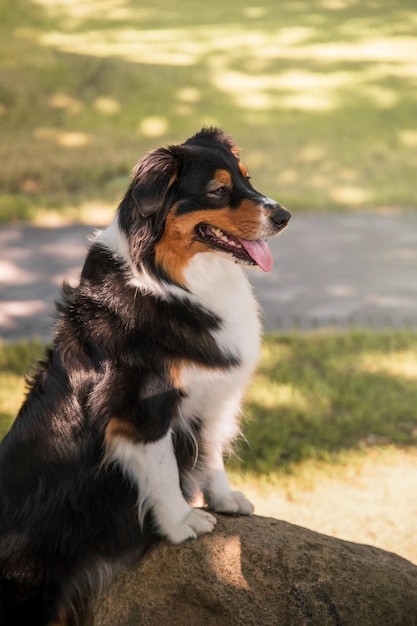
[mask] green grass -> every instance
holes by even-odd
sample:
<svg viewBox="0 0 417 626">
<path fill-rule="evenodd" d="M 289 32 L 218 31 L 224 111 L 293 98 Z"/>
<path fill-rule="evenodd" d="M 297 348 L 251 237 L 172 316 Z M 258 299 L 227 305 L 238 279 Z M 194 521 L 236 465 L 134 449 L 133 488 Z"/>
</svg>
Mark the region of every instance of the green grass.
<svg viewBox="0 0 417 626">
<path fill-rule="evenodd" d="M 352 462 L 370 450 L 382 450 L 397 446 L 408 447 L 417 445 L 417 331 L 395 331 L 376 333 L 369 331 L 353 331 L 341 333 L 284 334 L 270 335 L 265 338 L 261 361 L 249 392 L 245 408 L 244 430 L 247 440 L 240 444 L 237 457 L 230 460 L 231 469 L 248 474 L 271 477 L 297 471 L 313 462 L 328 464 Z M 23 396 L 24 385 L 23 376 L 33 358 L 41 353 L 42 348 L 39 344 L 22 343 L 2 346 L 0 352 L 0 434 L 4 434 L 13 420 Z"/>
<path fill-rule="evenodd" d="M 317 461 L 333 462 L 351 459 L 352 454 L 361 453 L 374 447 L 413 446 L 417 444 L 417 333 L 410 331 L 376 332 L 368 331 L 354 331 L 343 333 L 331 333 L 275 335 L 265 338 L 262 359 L 249 393 L 246 411 L 245 433 L 248 443 L 241 444 L 238 467 L 250 469 L 251 473 L 268 474 L 290 471 L 304 462 Z"/>
<path fill-rule="evenodd" d="M 89 205 L 114 206 L 127 183 L 130 170 L 139 157 L 154 146 L 183 140 L 204 124 L 220 124 L 236 138 L 256 186 L 295 210 L 336 210 L 369 207 L 415 208 L 417 69 L 416 14 L 413 0 L 340 0 L 284 1 L 266 0 L 256 6 L 250 0 L 206 3 L 187 0 L 174 5 L 166 0 L 158 0 L 145 6 L 132 0 L 84 0 L 5 0 L 0 9 L 0 220 L 31 219 L 52 211 L 77 219 Z"/>
<path fill-rule="evenodd" d="M 10 427 L 24 398 L 26 386 L 25 381 L 25 377 L 30 371 L 34 361 L 42 355 L 44 348 L 40 343 L 34 342 L 20 342 L 15 344 L 5 345 L 0 344 L 0 439 L 2 439 Z"/>
</svg>

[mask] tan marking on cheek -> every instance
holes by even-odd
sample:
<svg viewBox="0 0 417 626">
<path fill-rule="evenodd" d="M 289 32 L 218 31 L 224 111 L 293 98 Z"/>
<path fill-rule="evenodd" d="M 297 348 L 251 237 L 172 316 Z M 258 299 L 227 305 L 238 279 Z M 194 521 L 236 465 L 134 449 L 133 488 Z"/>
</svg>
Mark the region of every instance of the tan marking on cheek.
<svg viewBox="0 0 417 626">
<path fill-rule="evenodd" d="M 201 220 L 196 221 L 201 212 L 192 213 L 177 217 L 172 209 L 166 218 L 165 227 L 163 235 L 159 241 L 155 246 L 155 263 L 177 284 L 181 286 L 185 285 L 183 274 L 185 268 L 194 255 L 207 249 L 206 245 L 200 242 L 195 239 L 195 227 Z"/>
<path fill-rule="evenodd" d="M 256 239 L 260 237 L 261 227 L 261 210 L 258 204 L 250 200 L 246 199 L 241 202 L 239 207 L 232 209 L 228 207 L 219 211 L 218 215 L 213 215 L 211 220 L 207 220 L 208 224 L 219 227 L 222 230 L 237 237 L 244 239 Z"/>
<path fill-rule="evenodd" d="M 175 210 L 170 211 L 166 219 L 164 234 L 155 247 L 155 262 L 176 284 L 184 286 L 184 270 L 194 255 L 202 252 L 213 251 L 210 246 L 197 240 L 195 234 L 195 229 L 198 224 L 203 223 L 219 228 L 228 233 L 244 239 L 256 239 L 260 237 L 261 225 L 261 209 L 258 204 L 246 198 L 236 210 L 229 207 L 218 209 L 209 209 L 192 212 L 179 216 L 175 215 Z"/>
<path fill-rule="evenodd" d="M 244 199 L 237 210 L 239 226 L 242 232 L 242 238 L 249 239 L 256 239 L 261 236 L 262 226 L 262 219 L 263 209 L 258 203 L 248 199 Z"/>
</svg>

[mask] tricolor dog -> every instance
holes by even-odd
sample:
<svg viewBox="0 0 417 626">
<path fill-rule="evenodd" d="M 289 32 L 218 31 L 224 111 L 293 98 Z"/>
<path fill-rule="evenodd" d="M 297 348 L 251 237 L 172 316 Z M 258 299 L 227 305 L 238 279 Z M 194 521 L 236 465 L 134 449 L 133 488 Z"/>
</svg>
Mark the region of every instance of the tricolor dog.
<svg viewBox="0 0 417 626">
<path fill-rule="evenodd" d="M 203 129 L 183 144 L 154 150 L 134 167 L 132 179 L 112 224 L 92 239 L 78 286 L 64 285 L 58 308 L 53 343 L 29 384 L 28 395 L 12 427 L 0 446 L 0 623 L 4 625 L 27 624 L 34 626 L 81 625 L 92 623 L 92 600 L 120 567 L 138 558 L 161 536 L 176 544 L 212 531 L 216 522 L 213 511 L 250 515 L 254 507 L 241 493 L 231 490 L 224 469 L 223 454 L 239 432 L 238 420 L 242 398 L 258 358 L 260 335 L 258 308 L 243 268 L 256 265 L 266 272 L 272 268 L 272 255 L 265 240 L 283 230 L 291 215 L 279 204 L 254 189 L 233 140 L 220 129 Z M 199 495 L 204 498 L 205 507 L 192 507 Z"/>
</svg>

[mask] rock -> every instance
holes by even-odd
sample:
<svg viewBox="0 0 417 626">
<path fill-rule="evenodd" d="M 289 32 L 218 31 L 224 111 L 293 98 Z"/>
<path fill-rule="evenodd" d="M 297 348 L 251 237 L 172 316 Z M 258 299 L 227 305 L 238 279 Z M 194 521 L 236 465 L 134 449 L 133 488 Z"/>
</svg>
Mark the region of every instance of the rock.
<svg viewBox="0 0 417 626">
<path fill-rule="evenodd" d="M 218 525 L 213 533 L 179 546 L 172 546 L 162 541 L 137 566 L 120 574 L 98 606 L 95 619 L 96 626 L 363 626 L 417 626 L 417 567 L 397 555 L 372 547 L 339 540 L 270 518 L 218 516 Z"/>
</svg>

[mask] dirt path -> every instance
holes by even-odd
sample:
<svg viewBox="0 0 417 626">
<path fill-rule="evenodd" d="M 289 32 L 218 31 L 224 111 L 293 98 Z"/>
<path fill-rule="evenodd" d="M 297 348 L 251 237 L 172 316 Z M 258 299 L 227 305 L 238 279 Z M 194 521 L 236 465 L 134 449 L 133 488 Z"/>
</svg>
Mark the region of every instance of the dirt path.
<svg viewBox="0 0 417 626">
<path fill-rule="evenodd" d="M 267 330 L 286 329 L 296 326 L 306 329 L 334 325 L 341 327 L 359 326 L 384 327 L 417 326 L 417 213 L 392 214 L 357 212 L 345 214 L 295 214 L 282 236 L 269 240 L 275 264 L 271 272 L 252 271 L 248 273 L 260 301 Z M 14 340 L 34 335 L 48 339 L 51 331 L 51 314 L 63 280 L 77 281 L 87 247 L 87 238 L 94 230 L 93 226 L 79 224 L 48 228 L 38 228 L 25 224 L 11 224 L 0 227 L 0 338 Z"/>
<path fill-rule="evenodd" d="M 393 552 L 417 564 L 417 538 L 416 534 L 417 520 L 417 451 L 396 450 L 386 456 L 372 455 L 356 468 L 350 468 L 343 471 L 338 468 L 333 476 L 319 476 L 313 489 L 286 489 L 278 487 L 253 485 L 247 483 L 242 487 L 245 491 L 245 495 L 254 503 L 257 514 L 274 517 L 326 534 L 346 540 L 372 545 Z"/>
</svg>

